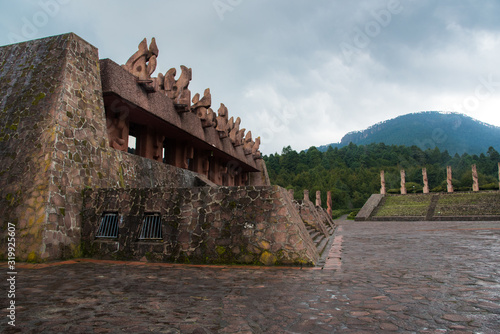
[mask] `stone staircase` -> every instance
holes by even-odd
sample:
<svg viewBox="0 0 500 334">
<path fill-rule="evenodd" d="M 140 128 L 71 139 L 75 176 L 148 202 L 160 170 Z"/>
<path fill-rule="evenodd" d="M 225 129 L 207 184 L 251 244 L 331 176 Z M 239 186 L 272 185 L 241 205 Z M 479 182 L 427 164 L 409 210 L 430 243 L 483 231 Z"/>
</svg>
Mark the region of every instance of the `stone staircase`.
<svg viewBox="0 0 500 334">
<path fill-rule="evenodd" d="M 306 223 L 306 228 L 316 246 L 318 252 L 321 258 L 326 249 L 328 244 L 330 240 L 330 238 L 325 236 L 324 234 L 313 227 L 307 224 Z M 332 235 L 334 231 L 334 227 L 330 226 L 326 226 L 326 228 L 330 236 Z"/>
</svg>

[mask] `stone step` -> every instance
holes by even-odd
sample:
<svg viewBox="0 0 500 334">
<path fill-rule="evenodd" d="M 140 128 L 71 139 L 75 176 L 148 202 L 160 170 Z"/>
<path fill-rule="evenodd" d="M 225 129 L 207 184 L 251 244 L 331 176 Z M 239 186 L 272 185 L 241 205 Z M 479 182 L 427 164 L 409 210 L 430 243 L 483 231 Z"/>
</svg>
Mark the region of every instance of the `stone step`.
<svg viewBox="0 0 500 334">
<path fill-rule="evenodd" d="M 318 245 L 317 243 L 317 249 L 320 256 L 321 257 L 324 251 L 329 240 L 328 238 L 323 238 Z"/>
<path fill-rule="evenodd" d="M 311 240 L 312 238 L 314 242 L 316 238 L 321 235 L 321 233 L 317 231 L 314 231 L 310 232 Z"/>
</svg>

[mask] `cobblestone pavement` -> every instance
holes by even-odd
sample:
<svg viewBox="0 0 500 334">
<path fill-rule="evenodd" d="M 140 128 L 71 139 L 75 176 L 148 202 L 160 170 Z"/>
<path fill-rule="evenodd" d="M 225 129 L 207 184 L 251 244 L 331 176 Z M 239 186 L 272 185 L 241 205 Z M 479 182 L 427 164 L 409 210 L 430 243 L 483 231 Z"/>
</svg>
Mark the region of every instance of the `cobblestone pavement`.
<svg viewBox="0 0 500 334">
<path fill-rule="evenodd" d="M 341 222 L 324 268 L 219 267 L 109 262 L 82 260 L 46 265 L 19 265 L 16 286 L 16 327 L 8 327 L 5 308 L 0 327 L 6 333 L 146 333 L 150 332 L 175 333 L 382 333 L 390 332 L 411 333 L 500 333 L 500 222 Z M 0 269 L 6 273 L 8 268 L 3 264 Z M 6 283 L 1 287 L 7 291 Z"/>
</svg>

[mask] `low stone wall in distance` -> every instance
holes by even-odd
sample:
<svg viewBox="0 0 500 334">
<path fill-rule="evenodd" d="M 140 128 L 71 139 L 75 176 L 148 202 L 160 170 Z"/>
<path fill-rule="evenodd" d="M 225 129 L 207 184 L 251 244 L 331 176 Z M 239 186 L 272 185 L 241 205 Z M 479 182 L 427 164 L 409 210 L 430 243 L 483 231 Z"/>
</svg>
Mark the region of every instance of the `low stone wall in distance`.
<svg viewBox="0 0 500 334">
<path fill-rule="evenodd" d="M 82 214 L 82 250 L 86 256 L 108 259 L 144 260 L 161 262 L 247 264 L 282 265 L 301 264 L 314 265 L 319 257 L 315 246 L 298 212 L 285 190 L 277 186 L 241 187 L 148 188 L 140 189 L 104 189 L 86 190 L 84 197 L 84 208 Z M 118 215 L 118 236 L 109 238 L 96 237 L 103 213 L 113 213 Z M 161 218 L 161 235 L 156 235 L 157 239 L 141 239 L 141 229 L 145 228 L 144 217 L 148 214 L 155 214 Z"/>
</svg>

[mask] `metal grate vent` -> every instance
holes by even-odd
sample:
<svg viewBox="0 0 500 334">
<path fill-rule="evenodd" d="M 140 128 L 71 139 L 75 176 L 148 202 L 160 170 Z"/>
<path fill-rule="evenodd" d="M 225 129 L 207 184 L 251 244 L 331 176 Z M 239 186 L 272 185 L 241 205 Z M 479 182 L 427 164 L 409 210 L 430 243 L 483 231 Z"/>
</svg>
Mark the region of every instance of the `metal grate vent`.
<svg viewBox="0 0 500 334">
<path fill-rule="evenodd" d="M 96 237 L 101 238 L 116 238 L 118 237 L 119 227 L 118 214 L 116 213 L 106 213 L 102 216 L 100 225 L 96 234 Z"/>
<path fill-rule="evenodd" d="M 143 223 L 140 232 L 139 239 L 163 239 L 162 234 L 162 225 L 161 218 L 160 214 L 146 214 L 143 219 Z"/>
</svg>

